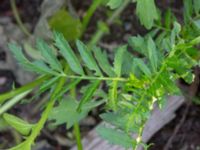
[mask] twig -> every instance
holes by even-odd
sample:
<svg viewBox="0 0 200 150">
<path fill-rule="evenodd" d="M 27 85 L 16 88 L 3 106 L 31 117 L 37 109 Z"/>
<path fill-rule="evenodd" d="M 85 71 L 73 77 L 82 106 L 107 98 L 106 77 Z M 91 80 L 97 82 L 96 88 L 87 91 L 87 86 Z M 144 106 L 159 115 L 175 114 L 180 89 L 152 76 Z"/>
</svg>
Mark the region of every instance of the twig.
<svg viewBox="0 0 200 150">
<path fill-rule="evenodd" d="M 27 29 L 22 22 L 20 17 L 19 14 L 18 10 L 17 9 L 15 0 L 10 0 L 11 7 L 15 18 L 17 23 L 22 31 L 22 33 L 23 31 L 25 35 L 30 36 L 31 34 Z"/>
</svg>

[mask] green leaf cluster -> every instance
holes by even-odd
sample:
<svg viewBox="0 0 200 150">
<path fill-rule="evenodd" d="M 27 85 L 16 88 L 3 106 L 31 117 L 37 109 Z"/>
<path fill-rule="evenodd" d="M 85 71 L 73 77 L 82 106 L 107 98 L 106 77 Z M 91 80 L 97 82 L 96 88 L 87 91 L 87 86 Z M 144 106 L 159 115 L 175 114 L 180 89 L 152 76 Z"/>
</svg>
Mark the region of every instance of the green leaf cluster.
<svg viewBox="0 0 200 150">
<path fill-rule="evenodd" d="M 66 40 L 66 36 L 56 32 L 53 33 L 53 40 L 51 45 L 42 40 L 37 40 L 36 44 L 36 48 L 41 57 L 37 59 L 29 59 L 23 52 L 21 47 L 15 44 L 9 44 L 10 49 L 20 65 L 29 71 L 34 72 L 42 76 L 47 76 L 48 80 L 43 82 L 39 89 L 38 95 L 48 90 L 53 93 L 47 106 L 53 107 L 55 100 L 57 104 L 52 110 L 47 109 L 50 115 L 45 111 L 39 122 L 44 124 L 44 116 L 53 122 L 53 125 L 67 124 L 68 129 L 86 117 L 89 111 L 102 104 L 105 103 L 105 112 L 99 116 L 106 122 L 106 125 L 97 128 L 97 132 L 104 138 L 113 144 L 118 144 L 126 148 L 136 148 L 140 144 L 144 145 L 141 138 L 143 128 L 153 109 L 156 102 L 160 108 L 165 106 L 167 96 L 172 95 L 180 95 L 181 91 L 175 82 L 180 78 L 190 84 L 194 79 L 192 68 L 199 64 L 200 54 L 196 46 L 200 41 L 199 18 L 193 18 L 193 14 L 199 14 L 200 9 L 198 0 L 184 1 L 185 10 L 184 17 L 187 24 L 181 27 L 169 9 L 166 13 L 163 25 L 158 13 L 154 0 L 136 0 L 136 12 L 142 25 L 151 30 L 147 35 L 143 36 L 138 35 L 129 38 L 127 45 L 118 46 L 114 51 L 114 56 L 113 60 L 109 60 L 107 52 L 98 47 L 89 47 L 79 40 L 76 41 L 73 48 Z M 23 135 L 28 135 L 31 131 L 32 135 L 26 141 L 11 149 L 30 149 L 37 135 L 31 130 L 35 129 L 40 131 L 41 126 L 37 128 L 14 116 L 8 114 L 4 114 L 4 120 Z M 57 25 L 58 16 L 67 17 L 75 28 L 79 20 L 74 20 L 63 10 L 57 13 L 55 18 L 50 20 L 50 24 L 63 32 Z M 80 95 L 77 99 L 67 95 L 70 89 L 73 89 L 78 83 L 81 87 L 82 91 Z M 113 9 L 117 8 L 125 1 L 119 0 L 109 0 L 107 4 Z M 154 22 L 159 19 L 158 23 L 161 27 L 153 30 Z M 136 133 L 139 137 L 135 141 L 131 138 L 132 133 Z M 83 79 L 85 84 L 79 84 Z M 77 37 L 77 34 L 71 33 Z M 191 6 L 195 3 L 195 7 Z"/>
<path fill-rule="evenodd" d="M 154 0 L 133 0 L 133 2 L 136 2 L 136 15 L 137 15 L 139 19 L 141 24 L 147 29 L 151 29 L 153 26 L 155 21 L 159 19 L 159 14 Z M 109 0 L 107 3 L 108 6 L 112 9 L 120 8 L 120 6 L 126 1 L 120 0 Z M 196 9 L 198 9 L 197 7 Z"/>
</svg>

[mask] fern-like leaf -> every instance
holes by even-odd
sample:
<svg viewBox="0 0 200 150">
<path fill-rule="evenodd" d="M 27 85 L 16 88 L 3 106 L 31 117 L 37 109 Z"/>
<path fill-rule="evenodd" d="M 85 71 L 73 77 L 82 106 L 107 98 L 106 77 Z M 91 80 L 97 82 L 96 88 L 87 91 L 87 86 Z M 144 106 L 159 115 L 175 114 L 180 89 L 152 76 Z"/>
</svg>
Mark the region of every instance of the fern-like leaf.
<svg viewBox="0 0 200 150">
<path fill-rule="evenodd" d="M 55 44 L 59 49 L 60 52 L 65 59 L 69 65 L 72 71 L 73 71 L 77 74 L 82 75 L 84 74 L 84 72 L 82 68 L 78 59 L 68 43 L 65 39 L 63 35 L 59 33 L 55 32 L 54 31 L 54 36 Z"/>
<path fill-rule="evenodd" d="M 85 64 L 90 70 L 94 70 L 96 73 L 96 75 L 101 76 L 102 74 L 97 64 L 89 50 L 86 45 L 81 42 L 82 41 L 77 40 L 76 43 L 78 50 Z"/>
</svg>

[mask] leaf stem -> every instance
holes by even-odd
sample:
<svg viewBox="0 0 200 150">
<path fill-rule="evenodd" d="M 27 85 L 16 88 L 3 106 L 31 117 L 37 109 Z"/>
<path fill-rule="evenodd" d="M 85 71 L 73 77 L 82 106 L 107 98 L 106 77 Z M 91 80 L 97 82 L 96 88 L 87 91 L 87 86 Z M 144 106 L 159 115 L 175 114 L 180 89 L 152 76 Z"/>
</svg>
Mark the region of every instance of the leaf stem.
<svg viewBox="0 0 200 150">
<path fill-rule="evenodd" d="M 80 128 L 78 123 L 75 123 L 73 127 L 74 127 L 74 132 L 76 140 L 76 142 L 78 150 L 83 150 L 83 146 L 81 140 Z"/>
<path fill-rule="evenodd" d="M 51 96 L 50 101 L 48 103 L 46 108 L 42 114 L 41 118 L 32 131 L 30 136 L 28 137 L 26 141 L 29 143 L 30 143 L 30 145 L 34 142 L 35 138 L 40 134 L 40 132 L 42 129 L 45 123 L 48 118 L 49 114 L 51 111 L 53 107 L 56 100 L 55 98 L 56 96 L 62 88 L 65 83 L 66 79 L 65 77 L 60 77 L 59 83 L 57 85 Z M 68 66 L 66 67 L 64 72 L 67 72 L 68 70 Z"/>
<path fill-rule="evenodd" d="M 9 109 L 23 98 L 32 91 L 30 90 L 26 91 L 22 93 L 21 93 L 18 95 L 11 99 L 0 108 L 0 115 L 7 111 Z"/>
<path fill-rule="evenodd" d="M 24 31 L 24 34 L 28 35 L 26 36 L 31 36 L 31 34 L 27 29 L 22 22 L 20 18 L 19 13 L 17 9 L 15 0 L 10 0 L 11 7 L 15 18 L 17 23 L 22 31 L 23 33 Z"/>
<path fill-rule="evenodd" d="M 132 0 L 124 0 L 124 1 L 120 7 L 114 11 L 114 12 L 110 18 L 106 21 L 108 25 L 111 25 L 116 18 L 117 17 L 118 17 L 127 6 L 130 2 Z"/>
<path fill-rule="evenodd" d="M 127 78 L 113 77 L 102 77 L 104 76 L 99 77 L 87 76 L 83 76 L 69 75 L 62 75 L 67 77 L 65 78 L 74 79 L 90 80 L 97 80 L 112 81 L 118 81 L 125 82 L 129 80 Z"/>
<path fill-rule="evenodd" d="M 83 150 L 83 146 L 81 140 L 81 134 L 79 124 L 78 122 L 73 125 L 73 130 L 76 140 L 76 142 L 78 150 Z M 70 92 L 71 96 L 75 99 L 76 99 L 76 88 L 75 87 L 71 89 Z"/>
<path fill-rule="evenodd" d="M 4 103 L 6 100 L 15 96 L 28 90 L 32 89 L 37 86 L 41 84 L 43 82 L 49 78 L 49 76 L 43 76 L 39 78 L 34 81 L 27 84 L 22 87 L 18 88 L 6 93 L 0 95 L 0 104 Z"/>
<path fill-rule="evenodd" d="M 132 0 L 124 0 L 124 1 L 121 6 L 114 11 L 110 18 L 108 18 L 105 22 L 106 24 L 111 25 L 114 21 L 122 12 L 127 6 L 130 2 Z M 104 34 L 108 32 L 105 31 L 101 29 L 103 28 L 98 28 L 94 35 L 88 43 L 89 43 L 89 46 L 94 45 L 96 45 L 101 39 L 104 35 Z"/>
<path fill-rule="evenodd" d="M 83 28 L 82 33 L 84 33 L 88 25 L 91 18 L 95 11 L 102 2 L 102 0 L 93 0 L 93 3 L 92 4 L 87 11 L 85 16 L 83 18 Z"/>
</svg>

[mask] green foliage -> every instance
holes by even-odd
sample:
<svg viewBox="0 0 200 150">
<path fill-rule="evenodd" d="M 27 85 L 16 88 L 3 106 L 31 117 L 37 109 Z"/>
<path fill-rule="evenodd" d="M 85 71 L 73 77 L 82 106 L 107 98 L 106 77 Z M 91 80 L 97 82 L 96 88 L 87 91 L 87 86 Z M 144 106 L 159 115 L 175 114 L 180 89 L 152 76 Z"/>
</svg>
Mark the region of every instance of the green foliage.
<svg viewBox="0 0 200 150">
<path fill-rule="evenodd" d="M 100 83 L 100 81 L 94 81 L 94 82 L 90 84 L 87 90 L 87 92 L 86 90 L 81 100 L 80 99 L 80 103 L 77 108 L 77 111 L 80 112 L 82 107 L 83 107 L 86 102 L 87 104 L 87 102 L 92 100 L 92 97 L 97 89 Z"/>
<path fill-rule="evenodd" d="M 121 76 L 121 70 L 122 64 L 124 57 L 123 59 L 123 55 L 127 48 L 127 46 L 122 46 L 118 48 L 114 59 L 114 70 L 115 74 L 119 77 Z"/>
<path fill-rule="evenodd" d="M 128 38 L 128 44 L 117 47 L 114 51 L 114 55 L 112 64 L 106 52 L 95 46 L 93 46 L 93 42 L 88 46 L 79 40 L 76 41 L 74 48 L 65 40 L 66 36 L 54 31 L 53 43 L 51 45 L 42 40 L 38 40 L 36 46 L 41 57 L 33 60 L 27 58 L 22 52 L 22 48 L 14 44 L 9 44 L 10 49 L 20 65 L 29 71 L 34 72 L 42 76 L 48 77 L 48 81 L 42 81 L 38 91 L 38 95 L 48 90 L 52 92 L 46 108 L 37 124 L 33 126 L 14 116 L 4 114 L 5 120 L 19 132 L 26 135 L 30 134 L 25 141 L 13 148 L 17 150 L 21 149 L 25 149 L 29 150 L 47 119 L 55 122 L 51 123 L 56 126 L 62 124 L 67 124 L 67 128 L 71 128 L 75 124 L 87 116 L 88 112 L 102 104 L 105 104 L 105 112 L 99 116 L 106 122 L 104 126 L 97 127 L 97 132 L 104 138 L 113 144 L 117 144 L 127 148 L 137 149 L 138 145 L 148 148 L 142 141 L 142 134 L 145 124 L 149 117 L 156 102 L 160 108 L 165 107 L 166 97 L 170 95 L 181 95 L 181 91 L 176 83 L 177 80 L 182 79 L 189 84 L 193 82 L 194 77 L 192 68 L 200 64 L 199 62 L 200 54 L 197 46 L 200 42 L 199 18 L 193 16 L 199 14 L 200 7 L 198 0 L 184 1 L 184 15 L 185 25 L 180 25 L 170 9 L 165 14 L 164 20 L 160 19 L 154 0 L 136 0 L 136 11 L 141 23 L 148 29 L 152 29 L 147 35 L 143 36 L 138 35 Z M 125 1 L 117 0 L 110 0 L 106 3 L 113 9 L 118 8 Z M 76 98 L 68 95 L 69 90 L 73 92 L 76 85 L 78 90 L 81 89 L 80 95 Z M 59 15 L 70 18 L 65 10 L 62 10 Z M 139 135 L 136 140 L 131 137 L 132 133 Z M 154 22 L 159 19 L 157 28 L 154 28 Z M 71 18 L 72 26 L 78 21 Z M 55 25 L 57 23 L 55 19 L 49 21 Z M 76 49 L 78 53 L 73 50 Z"/>
<path fill-rule="evenodd" d="M 154 23 L 154 21 L 159 19 L 159 16 L 157 8 L 154 1 L 155 0 L 133 0 L 134 3 L 136 1 L 137 5 L 136 3 L 136 13 L 139 18 L 140 21 L 142 25 L 144 25 L 145 28 L 150 29 L 153 27 Z M 124 1 L 122 0 L 109 0 L 107 4 L 111 9 L 115 9 L 120 7 Z M 197 7 L 196 9 L 198 9 Z"/>
<path fill-rule="evenodd" d="M 60 72 L 62 72 L 62 67 L 60 63 L 57 59 L 54 53 L 53 54 L 53 50 L 48 46 L 48 44 L 41 40 L 37 40 L 37 49 L 39 49 L 41 53 L 42 57 L 43 55 L 44 61 L 48 64 L 49 64 L 50 67 L 54 70 Z"/>
<path fill-rule="evenodd" d="M 70 40 L 75 40 L 80 37 L 80 36 L 82 32 L 82 25 L 79 19 L 75 18 L 74 17 L 70 15 L 68 11 L 64 9 L 60 9 L 62 10 L 58 10 L 49 20 L 49 22 L 48 22 L 51 29 L 57 31 L 57 32 L 61 32 L 65 38 L 66 39 L 72 41 Z"/>
<path fill-rule="evenodd" d="M 23 135 L 28 135 L 31 131 L 34 126 L 33 124 L 30 124 L 19 118 L 15 116 L 10 114 L 4 113 L 3 117 L 7 123 L 17 130 L 17 131 Z"/>
<path fill-rule="evenodd" d="M 52 79 L 42 85 L 42 89 L 46 89 L 50 86 L 55 87 L 56 82 L 61 77 L 67 78 L 70 84 L 64 86 L 64 90 L 56 91 L 55 99 L 62 99 L 62 100 L 57 107 L 53 108 L 49 116 L 49 120 L 55 120 L 54 126 L 55 125 L 66 123 L 68 129 L 85 117 L 91 109 L 100 105 L 104 101 L 93 101 L 95 93 L 99 87 L 101 81 L 107 81 L 106 84 L 108 88 L 107 99 L 107 109 L 112 110 L 114 113 L 108 112 L 100 116 L 109 124 L 112 124 L 112 128 L 102 127 L 97 129 L 101 136 L 107 139 L 112 143 L 121 145 L 127 147 L 135 147 L 143 141 L 138 141 L 134 144 L 129 136 L 133 132 L 139 133 L 140 136 L 141 127 L 148 118 L 153 108 L 153 104 L 157 102 L 161 108 L 165 102 L 165 98 L 167 95 L 180 94 L 180 91 L 175 82 L 178 78 L 183 78 L 186 82 L 191 83 L 193 80 L 193 75 L 191 69 L 193 66 L 197 65 L 197 61 L 192 56 L 189 49 L 195 50 L 192 45 L 199 43 L 199 37 L 198 37 L 190 42 L 185 42 L 179 35 L 181 31 L 179 23 L 174 23 L 174 27 L 170 34 L 166 34 L 165 39 L 168 39 L 170 46 L 159 51 L 158 49 L 161 45 L 153 40 L 153 36 L 149 34 L 144 37 L 139 36 L 135 37 L 130 37 L 129 42 L 134 51 L 141 53 L 144 57 L 140 58 L 134 56 L 130 56 L 129 61 L 125 61 L 126 58 L 124 54 L 127 53 L 127 46 L 121 46 L 116 49 L 116 53 L 114 59 L 113 66 L 110 65 L 106 53 L 97 47 L 94 47 L 93 51 L 90 51 L 87 46 L 80 41 L 75 42 L 80 55 L 76 55 L 71 48 L 62 35 L 58 33 L 54 33 L 54 38 L 55 44 L 61 56 L 65 59 L 74 75 L 69 72 L 66 74 L 61 65 L 51 49 L 44 41 L 40 41 L 37 46 L 42 55 L 45 59 L 33 61 L 32 62 L 25 57 L 18 46 L 14 45 L 10 45 L 11 50 L 17 59 L 21 59 L 20 64 L 29 70 L 38 73 L 42 75 L 45 74 L 52 76 Z M 91 80 L 79 101 L 78 101 L 71 97 L 62 98 L 64 94 L 73 87 L 78 84 L 82 80 Z M 123 66 L 128 66 L 124 63 L 130 63 L 131 61 L 134 68 L 129 71 L 128 77 L 122 75 Z M 38 66 L 38 62 L 48 68 L 41 71 L 34 69 Z M 86 66 L 89 72 L 85 73 L 84 70 Z M 85 63 L 82 67 L 81 59 Z M 103 59 L 98 59 L 100 55 Z M 18 49 L 21 53 L 17 53 Z M 103 76 L 105 72 L 107 76 Z M 101 96 L 97 97 L 96 98 L 101 98 Z"/>
<path fill-rule="evenodd" d="M 61 54 L 62 54 L 69 65 L 70 67 L 75 73 L 83 75 L 84 73 L 83 69 L 81 68 L 80 61 L 79 63 L 77 56 L 76 58 L 75 54 L 68 43 L 64 38 L 64 36 L 61 36 L 63 35 L 56 32 L 54 34 L 55 41 L 55 45 L 59 48 Z"/>
<path fill-rule="evenodd" d="M 111 9 L 114 9 L 120 7 L 121 3 L 122 5 L 123 0 L 109 0 L 107 4 Z"/>
<path fill-rule="evenodd" d="M 154 20 L 157 20 L 158 18 L 158 14 L 157 9 L 155 5 L 154 0 L 137 0 L 137 3 L 136 12 L 140 20 L 141 24 L 145 26 L 148 29 L 152 28 L 153 24 L 154 24 Z"/>
<path fill-rule="evenodd" d="M 111 76 L 115 76 L 114 70 L 113 69 L 110 64 L 108 60 L 108 56 L 106 52 L 107 51 L 101 51 L 101 49 L 96 47 L 93 49 L 95 49 L 94 51 L 94 55 L 99 65 L 106 75 Z"/>
<path fill-rule="evenodd" d="M 85 64 L 90 70 L 94 70 L 96 73 L 96 75 L 101 75 L 101 72 L 98 66 L 97 65 L 97 64 L 89 50 L 81 41 L 77 41 L 76 44 L 79 52 L 81 56 L 82 57 Z"/>
<path fill-rule="evenodd" d="M 53 124 L 54 126 L 59 125 L 65 123 L 67 123 L 67 127 L 68 129 L 72 127 L 75 124 L 73 123 L 77 123 L 81 120 L 86 117 L 88 113 L 92 108 L 96 107 L 101 104 L 102 104 L 102 101 L 98 102 L 90 102 L 84 103 L 82 107 L 81 112 L 79 112 L 75 109 L 80 105 L 78 102 L 78 101 L 71 97 L 67 97 L 63 99 L 62 100 L 59 104 L 59 105 L 53 108 L 49 116 L 49 120 L 55 120 L 55 122 Z M 62 114 L 68 114 L 66 115 L 60 115 Z"/>
<path fill-rule="evenodd" d="M 98 126 L 100 127 L 96 127 L 98 128 L 96 129 L 98 134 L 103 138 L 109 141 L 109 143 L 114 144 L 120 145 L 126 148 L 128 148 L 132 147 L 133 143 L 132 145 L 132 141 L 131 137 L 126 134 L 122 131 L 118 131 L 115 129 L 110 128 L 102 126 Z"/>
</svg>

